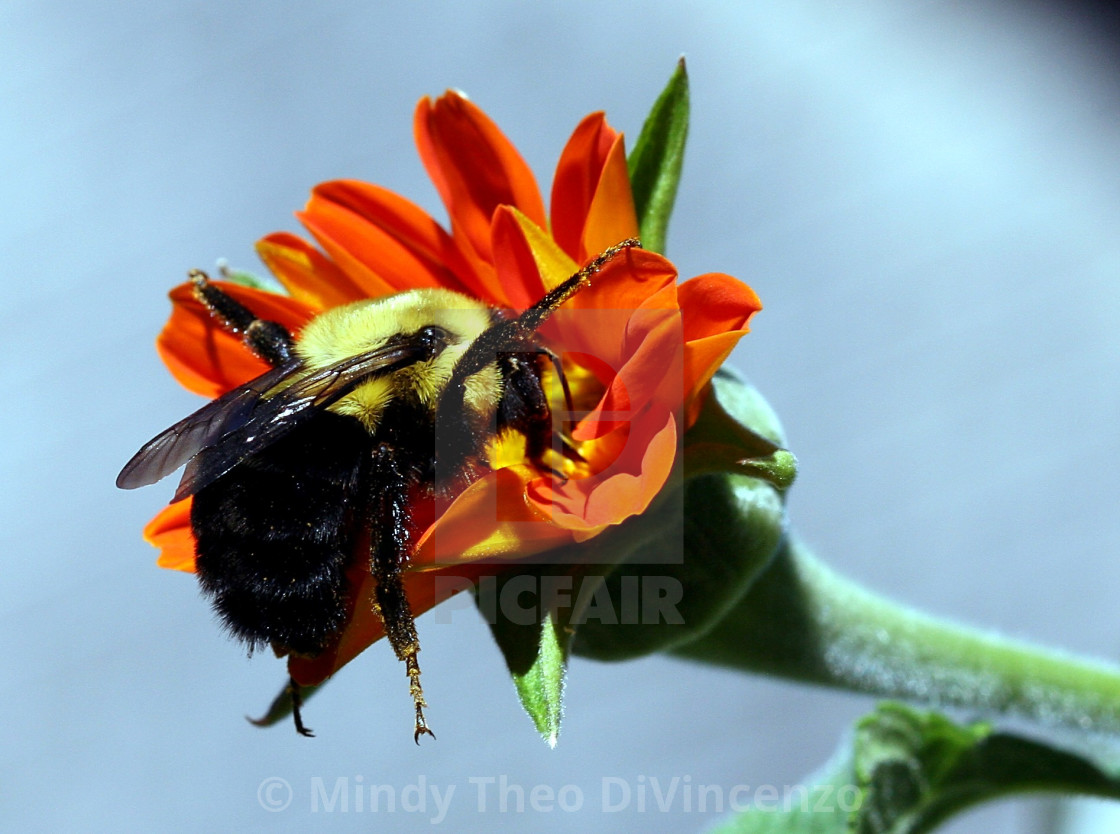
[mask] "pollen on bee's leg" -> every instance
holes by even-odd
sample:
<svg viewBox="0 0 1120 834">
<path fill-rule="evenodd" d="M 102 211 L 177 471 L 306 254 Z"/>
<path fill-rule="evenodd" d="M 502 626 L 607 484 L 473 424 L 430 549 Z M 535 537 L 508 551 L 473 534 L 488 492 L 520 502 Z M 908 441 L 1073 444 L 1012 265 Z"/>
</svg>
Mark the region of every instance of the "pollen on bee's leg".
<svg viewBox="0 0 1120 834">
<path fill-rule="evenodd" d="M 374 611 L 382 619 L 387 637 L 398 659 L 404 662 L 409 680 L 409 689 L 415 709 L 414 739 L 418 745 L 420 735 L 429 735 L 435 738 L 435 734 L 428 726 L 424 712 L 426 705 L 420 677 L 421 673 L 417 657 L 420 646 L 411 609 L 404 591 L 399 572 L 395 572 L 379 577 L 375 595 Z"/>
<path fill-rule="evenodd" d="M 435 734 L 428 726 L 422 709 L 427 706 L 420 681 L 420 670 L 416 656 L 419 650 L 419 645 L 415 644 L 406 650 L 405 662 L 406 666 L 406 672 L 410 680 L 410 693 L 413 699 L 415 708 L 415 720 L 414 741 L 418 744 L 420 735 L 426 734 L 436 738 Z"/>
<path fill-rule="evenodd" d="M 211 283 L 207 274 L 201 270 L 195 269 L 189 272 L 194 298 L 227 330 L 240 337 L 244 346 L 260 358 L 274 366 L 279 366 L 291 358 L 294 339 L 290 332 L 282 325 L 273 321 L 262 319 L 227 293 Z"/>
<path fill-rule="evenodd" d="M 408 554 L 411 536 L 408 501 L 410 477 L 391 443 L 381 443 L 373 450 L 371 480 L 380 487 L 371 494 L 367 515 L 370 537 L 370 570 L 375 583 L 372 608 L 383 624 L 386 636 L 398 659 L 405 663 L 410 692 L 415 708 L 415 739 L 417 743 L 421 734 L 434 735 L 427 725 L 423 710 L 427 705 L 424 699 L 417 656 L 420 646 L 412 610 L 404 588 L 402 570 Z"/>
</svg>

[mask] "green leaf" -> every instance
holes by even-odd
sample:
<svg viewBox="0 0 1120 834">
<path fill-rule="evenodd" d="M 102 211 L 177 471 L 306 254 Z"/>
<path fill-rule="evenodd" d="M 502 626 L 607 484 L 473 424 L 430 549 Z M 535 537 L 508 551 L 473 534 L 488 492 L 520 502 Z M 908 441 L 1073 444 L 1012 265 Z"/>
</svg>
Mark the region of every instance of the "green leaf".
<svg viewBox="0 0 1120 834">
<path fill-rule="evenodd" d="M 278 283 L 270 277 L 261 276 L 249 271 L 230 267 L 224 260 L 219 262 L 219 272 L 221 279 L 239 285 L 276 294 L 287 295 L 286 290 Z"/>
<path fill-rule="evenodd" d="M 563 693 L 567 659 L 567 637 L 562 635 L 551 614 L 540 623 L 538 649 L 534 662 L 523 674 L 514 673 L 514 682 L 522 703 L 541 735 L 551 747 L 556 747 L 563 710 Z"/>
<path fill-rule="evenodd" d="M 674 203 L 682 168 L 689 121 L 689 88 L 684 59 L 681 58 L 667 85 L 655 103 L 628 158 L 628 166 L 643 248 L 660 253 L 664 253 L 668 223 Z"/>
<path fill-rule="evenodd" d="M 522 704 L 544 740 L 554 747 L 557 743 L 563 711 L 563 691 L 571 634 L 565 626 L 557 609 L 543 604 L 539 613 L 528 620 L 523 617 L 529 609 L 524 607 L 508 608 L 506 590 L 518 591 L 518 584 L 530 578 L 530 589 L 542 588 L 542 577 L 556 574 L 547 568 L 543 570 L 526 569 L 516 573 L 506 573 L 489 582 L 480 582 L 475 589 L 476 603 L 490 623 L 492 633 L 505 658 Z"/>
<path fill-rule="evenodd" d="M 1073 792 L 1120 799 L 1120 768 L 1115 760 L 1105 761 L 1097 754 L 1068 750 L 1012 734 L 996 732 L 986 723 L 959 725 L 939 713 L 916 710 L 897 703 L 885 703 L 857 723 L 853 733 L 825 770 L 806 781 L 803 792 L 790 793 L 790 800 L 756 805 L 716 829 L 721 834 L 919 834 L 933 830 L 937 825 L 970 806 L 1012 793 L 1042 791 Z"/>
</svg>

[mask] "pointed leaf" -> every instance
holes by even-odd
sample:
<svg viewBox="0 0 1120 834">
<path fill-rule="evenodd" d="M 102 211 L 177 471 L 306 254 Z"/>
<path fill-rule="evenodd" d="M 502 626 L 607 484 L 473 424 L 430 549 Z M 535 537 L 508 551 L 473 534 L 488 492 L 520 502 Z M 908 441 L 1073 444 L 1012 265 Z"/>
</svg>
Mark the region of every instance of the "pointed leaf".
<svg viewBox="0 0 1120 834">
<path fill-rule="evenodd" d="M 655 103 L 628 158 L 628 165 L 643 248 L 663 254 L 665 247 L 667 228 L 675 199 L 682 168 L 689 121 L 689 89 L 685 63 L 682 57 L 667 85 Z"/>
<path fill-rule="evenodd" d="M 505 658 L 521 702 L 544 740 L 554 747 L 557 743 L 563 710 L 563 691 L 571 634 L 564 626 L 557 611 L 547 605 L 542 605 L 535 610 L 509 601 L 519 596 L 502 591 L 519 591 L 522 583 L 527 583 L 532 590 L 544 587 L 541 577 L 550 572 L 527 568 L 517 573 L 507 573 L 490 582 L 480 582 L 476 588 L 476 604 L 490 624 L 492 633 Z"/>
<path fill-rule="evenodd" d="M 567 659 L 567 639 L 561 637 L 560 631 L 550 613 L 540 624 L 538 651 L 533 665 L 523 674 L 514 673 L 514 682 L 522 703 L 541 735 L 551 747 L 556 747 L 563 710 L 563 693 Z"/>
</svg>

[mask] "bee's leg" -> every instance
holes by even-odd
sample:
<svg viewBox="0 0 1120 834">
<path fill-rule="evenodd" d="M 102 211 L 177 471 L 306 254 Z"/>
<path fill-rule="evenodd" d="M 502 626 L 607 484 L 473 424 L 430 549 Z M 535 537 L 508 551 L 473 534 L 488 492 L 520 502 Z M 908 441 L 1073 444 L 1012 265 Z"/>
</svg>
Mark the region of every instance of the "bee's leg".
<svg viewBox="0 0 1120 834">
<path fill-rule="evenodd" d="M 564 396 L 566 409 L 570 414 L 573 410 L 573 404 L 570 387 L 559 356 L 555 352 L 544 346 L 538 346 L 537 351 L 548 358 L 561 384 Z"/>
<path fill-rule="evenodd" d="M 211 283 L 207 275 L 200 270 L 193 270 L 189 273 L 193 286 L 194 296 L 226 329 L 240 336 L 244 345 L 256 355 L 273 366 L 278 366 L 290 359 L 293 342 L 293 337 L 284 326 L 276 322 L 258 318 L 254 313 L 231 296 Z"/>
<path fill-rule="evenodd" d="M 498 430 L 506 425 L 524 431 L 527 438 L 541 450 L 549 450 L 553 435 L 547 397 L 540 389 L 540 376 L 534 362 L 515 363 L 511 366 L 500 361 L 504 357 L 524 353 L 549 355 L 534 343 L 536 331 L 562 304 L 591 283 L 591 279 L 612 260 L 632 247 L 642 245 L 634 236 L 605 250 L 578 272 L 546 293 L 542 299 L 515 318 L 497 321 L 472 342 L 459 358 L 440 396 L 436 412 L 436 425 L 442 429 L 437 440 L 437 458 L 447 459 L 446 451 L 456 448 L 450 440 L 451 430 L 460 426 L 467 394 L 467 380 L 497 359 L 506 382 L 522 388 L 522 394 L 503 394 L 503 403 L 511 398 L 506 421 L 498 417 Z M 572 460 L 581 460 L 576 447 L 560 435 L 563 456 Z M 548 433 L 543 433 L 539 428 L 542 423 L 549 423 Z M 541 418 L 541 405 L 543 401 L 545 419 Z M 459 430 L 457 440 L 464 436 Z"/>
<path fill-rule="evenodd" d="M 574 409 L 570 386 L 559 356 L 555 352 L 544 346 L 539 346 L 538 351 L 549 359 L 561 384 L 565 402 L 565 407 L 570 419 L 574 419 Z M 577 461 L 584 461 L 569 433 L 561 427 L 557 427 L 554 421 L 553 438 L 559 442 L 560 448 L 565 457 Z"/>
<path fill-rule="evenodd" d="M 411 536 L 407 507 L 410 480 L 406 470 L 399 462 L 394 448 L 386 442 L 374 447 L 369 480 L 370 500 L 366 516 L 370 533 L 371 571 L 376 582 L 375 609 L 383 622 L 387 637 L 398 659 L 405 663 L 415 710 L 415 726 L 414 739 L 418 744 L 421 734 L 436 736 L 427 725 L 423 710 L 427 705 L 424 699 L 417 656 L 420 646 L 413 616 L 402 582 L 402 569 L 410 548 Z"/>
<path fill-rule="evenodd" d="M 526 436 L 526 451 L 527 457 L 562 480 L 567 480 L 567 476 L 546 460 L 550 452 L 557 451 L 566 458 L 578 461 L 582 459 L 573 442 L 554 421 L 547 394 L 542 385 L 538 363 L 540 356 L 545 356 L 551 361 L 563 390 L 567 410 L 570 414 L 573 408 L 570 389 L 559 358 L 552 350 L 534 345 L 529 352 L 504 355 L 499 365 L 503 374 L 503 396 L 498 410 L 497 429 L 512 428 Z"/>
<path fill-rule="evenodd" d="M 306 737 L 314 737 L 314 732 L 303 724 L 301 712 L 302 702 L 302 697 L 300 685 L 292 678 L 289 679 L 288 691 L 292 706 L 292 710 L 295 727 L 298 733 Z"/>
</svg>

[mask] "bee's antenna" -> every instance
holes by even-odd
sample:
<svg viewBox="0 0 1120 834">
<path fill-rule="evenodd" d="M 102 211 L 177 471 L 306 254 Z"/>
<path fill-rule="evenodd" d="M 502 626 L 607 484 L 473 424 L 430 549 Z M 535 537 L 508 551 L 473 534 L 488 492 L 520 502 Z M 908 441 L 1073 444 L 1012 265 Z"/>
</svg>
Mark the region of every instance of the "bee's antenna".
<svg viewBox="0 0 1120 834">
<path fill-rule="evenodd" d="M 627 249 L 640 247 L 640 240 L 636 238 L 628 238 L 606 249 L 576 273 L 556 287 L 514 320 L 518 330 L 526 336 L 536 331 L 548 316 L 579 291 L 590 285 L 591 279 L 597 273 L 610 261 Z"/>
<path fill-rule="evenodd" d="M 449 392 L 459 401 L 447 403 L 448 412 L 460 408 L 466 379 L 494 361 L 497 355 L 508 350 L 522 340 L 531 336 L 555 310 L 582 289 L 590 285 L 590 279 L 610 261 L 626 250 L 641 246 L 638 238 L 628 238 L 608 248 L 569 278 L 554 288 L 541 299 L 514 319 L 493 326 L 474 341 L 457 362 L 440 403 L 441 412 Z"/>
</svg>

